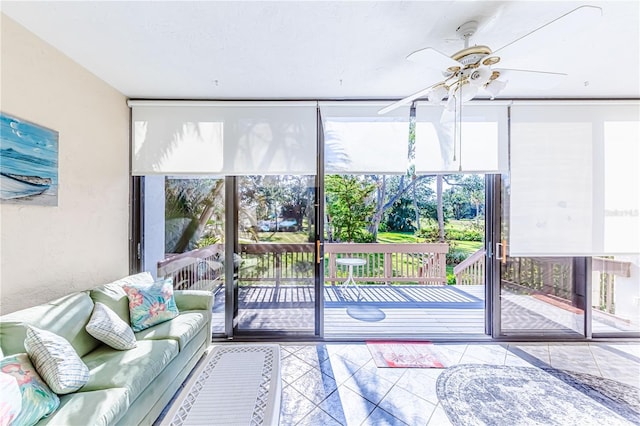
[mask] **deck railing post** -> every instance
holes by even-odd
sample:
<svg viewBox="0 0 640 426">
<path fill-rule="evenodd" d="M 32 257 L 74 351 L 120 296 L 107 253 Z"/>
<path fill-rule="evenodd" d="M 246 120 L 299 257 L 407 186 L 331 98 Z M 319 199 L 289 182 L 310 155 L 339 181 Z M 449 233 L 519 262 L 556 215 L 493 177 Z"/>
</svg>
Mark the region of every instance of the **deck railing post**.
<svg viewBox="0 0 640 426">
<path fill-rule="evenodd" d="M 385 279 L 387 279 L 384 284 L 389 284 L 391 276 L 392 276 L 392 253 L 388 252 L 390 253 L 384 253 L 384 262 L 383 260 L 384 266 L 384 273 Z"/>
<path fill-rule="evenodd" d="M 281 268 L 282 267 L 281 262 L 281 254 L 280 252 L 276 252 L 274 253 L 275 275 L 275 281 L 276 287 L 279 287 L 281 280 L 282 273 Z"/>
</svg>

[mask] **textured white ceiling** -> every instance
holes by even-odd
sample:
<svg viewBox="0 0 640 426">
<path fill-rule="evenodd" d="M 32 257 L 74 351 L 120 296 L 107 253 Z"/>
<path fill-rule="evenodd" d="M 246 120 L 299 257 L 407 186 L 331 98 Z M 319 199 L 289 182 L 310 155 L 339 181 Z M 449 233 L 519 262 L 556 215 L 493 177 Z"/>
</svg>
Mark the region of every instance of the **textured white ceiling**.
<svg viewBox="0 0 640 426">
<path fill-rule="evenodd" d="M 459 25 L 473 19 L 481 24 L 471 44 L 483 44 L 495 49 L 585 3 L 602 7 L 603 17 L 587 28 L 566 28 L 551 36 L 543 30 L 529 40 L 515 45 L 520 48 L 504 50 L 503 66 L 569 73 L 559 86 L 551 87 L 545 79 L 522 75 L 512 76 L 501 98 L 577 97 L 581 98 L 640 97 L 640 1 L 603 2 L 527 1 L 414 1 L 266 2 L 232 1 L 54 2 L 1 2 L 2 12 L 51 44 L 127 96 L 133 98 L 200 99 L 288 99 L 401 98 L 440 80 L 441 73 L 405 59 L 408 54 L 420 48 L 433 47 L 450 55 L 464 47 L 454 32 Z"/>
</svg>

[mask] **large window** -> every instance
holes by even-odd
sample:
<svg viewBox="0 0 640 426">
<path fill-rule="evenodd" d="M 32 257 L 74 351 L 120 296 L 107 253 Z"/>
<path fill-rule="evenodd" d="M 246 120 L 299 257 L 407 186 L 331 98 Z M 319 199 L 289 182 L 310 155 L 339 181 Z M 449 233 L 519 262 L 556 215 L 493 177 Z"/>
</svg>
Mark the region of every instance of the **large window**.
<svg viewBox="0 0 640 426">
<path fill-rule="evenodd" d="M 640 105 L 636 102 L 515 102 L 511 109 L 511 138 L 510 199 L 508 237 L 510 256 L 518 256 L 518 265 L 508 271 L 523 271 L 542 283 L 549 282 L 553 291 L 529 292 L 539 298 L 551 297 L 557 304 L 551 311 L 568 321 L 554 321 L 582 334 L 584 326 L 578 321 L 589 300 L 593 309 L 591 327 L 594 335 L 640 330 L 640 172 L 638 166 L 640 159 Z M 561 272 L 576 262 L 563 262 L 563 257 L 587 258 L 571 279 Z M 557 284 L 564 281 L 575 289 L 568 296 L 556 295 Z M 591 281 L 591 291 L 587 292 L 587 281 Z"/>
</svg>

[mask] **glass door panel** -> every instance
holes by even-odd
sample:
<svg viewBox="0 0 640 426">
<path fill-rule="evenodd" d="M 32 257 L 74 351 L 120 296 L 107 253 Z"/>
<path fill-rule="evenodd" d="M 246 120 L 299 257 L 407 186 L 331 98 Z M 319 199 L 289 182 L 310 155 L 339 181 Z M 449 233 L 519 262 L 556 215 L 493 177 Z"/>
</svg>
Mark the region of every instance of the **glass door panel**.
<svg viewBox="0 0 640 426">
<path fill-rule="evenodd" d="M 145 180 L 145 219 L 144 224 L 145 254 L 146 270 L 157 270 L 157 277 L 172 278 L 175 290 L 205 290 L 212 291 L 214 295 L 212 322 L 212 334 L 217 335 L 225 334 L 225 183 L 224 177 L 210 176 L 184 177 L 178 176 L 147 176 Z"/>
<path fill-rule="evenodd" d="M 238 271 L 237 312 L 235 333 L 252 332 L 312 335 L 315 331 L 316 281 L 315 277 L 316 243 L 315 210 L 315 176 L 277 176 L 243 176 L 237 178 L 238 213 L 237 217 L 238 249 L 241 260 Z"/>
<path fill-rule="evenodd" d="M 508 179 L 503 175 L 501 185 L 501 221 L 500 242 L 496 245 L 495 252 L 499 261 L 499 336 L 551 336 L 580 338 L 585 336 L 585 295 L 586 281 L 585 272 L 585 258 L 561 257 L 509 257 L 509 205 L 510 189 Z"/>
<path fill-rule="evenodd" d="M 597 257 L 592 257 L 591 278 L 592 332 L 594 336 L 617 334 L 623 332 L 640 332 L 640 256 L 636 255 Z"/>
</svg>

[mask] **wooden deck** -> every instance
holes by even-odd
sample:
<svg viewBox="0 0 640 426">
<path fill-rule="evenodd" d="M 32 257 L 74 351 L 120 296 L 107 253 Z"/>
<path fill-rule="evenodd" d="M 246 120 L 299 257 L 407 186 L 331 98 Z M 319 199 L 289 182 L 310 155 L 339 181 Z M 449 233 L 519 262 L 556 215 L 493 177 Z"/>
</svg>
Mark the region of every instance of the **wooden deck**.
<svg viewBox="0 0 640 426">
<path fill-rule="evenodd" d="M 398 337 L 424 337 L 438 335 L 463 335 L 469 337 L 484 337 L 484 286 L 406 285 L 360 285 L 360 297 L 355 289 L 343 289 L 338 286 L 327 285 L 324 290 L 324 334 L 326 338 L 371 337 L 393 336 Z M 251 286 L 241 287 L 239 298 L 239 330 L 282 331 L 312 334 L 314 327 L 314 300 L 312 287 L 287 285 L 278 287 L 272 286 Z"/>
</svg>

